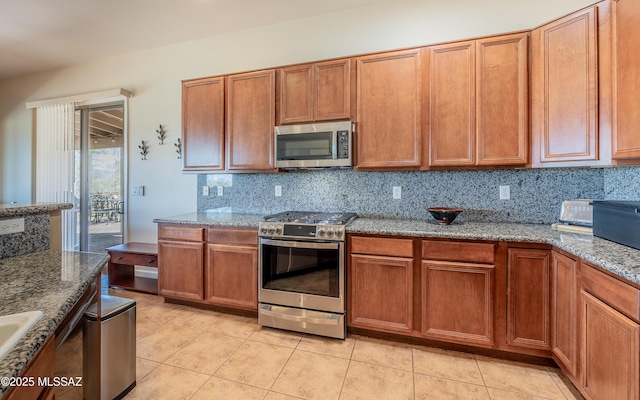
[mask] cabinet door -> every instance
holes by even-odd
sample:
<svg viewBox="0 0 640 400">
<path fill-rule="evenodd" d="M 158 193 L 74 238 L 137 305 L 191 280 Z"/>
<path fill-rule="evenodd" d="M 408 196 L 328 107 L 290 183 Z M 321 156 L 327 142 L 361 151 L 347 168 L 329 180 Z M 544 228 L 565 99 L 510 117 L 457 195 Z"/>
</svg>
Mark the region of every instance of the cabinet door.
<svg viewBox="0 0 640 400">
<path fill-rule="evenodd" d="M 578 309 L 577 300 L 577 261 L 558 253 L 554 251 L 552 263 L 552 287 L 551 291 L 552 311 L 552 330 L 551 335 L 552 351 L 565 371 L 574 376 L 577 372 L 577 313 Z"/>
<path fill-rule="evenodd" d="M 518 34 L 477 40 L 476 78 L 477 88 L 476 105 L 477 165 L 503 165 L 526 164 L 528 159 L 529 126 L 528 85 L 528 34 Z"/>
<path fill-rule="evenodd" d="M 583 11 L 571 15 L 534 30 L 533 34 L 532 67 L 532 103 L 533 166 L 543 166 L 547 163 L 573 161 L 596 161 L 598 157 L 598 133 L 597 129 L 598 113 L 598 69 L 596 7 L 591 7 Z"/>
<path fill-rule="evenodd" d="M 581 291 L 582 337 L 582 384 L 584 392 L 590 400 L 636 400 L 639 396 L 640 374 L 639 370 L 640 356 L 640 325 L 634 322 L 585 291 Z"/>
<path fill-rule="evenodd" d="M 350 119 L 352 116 L 352 99 L 354 94 L 352 88 L 352 82 L 354 78 L 352 63 L 352 59 L 343 59 L 318 63 L 314 64 L 314 107 L 315 111 L 314 118 L 317 121 L 329 120 Z"/>
<path fill-rule="evenodd" d="M 310 63 L 305 65 L 294 66 L 279 69 L 278 73 L 279 89 L 279 124 L 285 124 L 307 122 L 312 122 L 314 118 L 313 105 L 314 98 L 313 67 Z"/>
<path fill-rule="evenodd" d="M 274 170 L 274 164 L 275 91 L 275 69 L 257 72 L 227 76 L 227 170 Z"/>
<path fill-rule="evenodd" d="M 205 273 L 205 290 L 206 294 L 205 301 L 216 304 L 252 310 L 257 310 L 257 301 L 258 281 L 257 276 L 258 260 L 257 247 L 213 244 L 207 244 L 207 259 Z"/>
<path fill-rule="evenodd" d="M 421 119 L 422 84 L 421 73 L 421 54 L 419 50 L 412 50 L 379 54 L 357 58 L 357 131 L 356 135 L 357 149 L 357 168 L 419 168 L 421 160 L 420 152 L 422 136 Z"/>
<path fill-rule="evenodd" d="M 640 111 L 638 104 L 640 93 L 640 74 L 637 69 L 640 64 L 640 55 L 637 51 L 640 47 L 640 2 L 632 0 L 611 1 L 613 10 L 613 25 L 614 71 L 613 140 L 613 157 L 617 159 L 640 158 L 640 135 L 637 130 L 640 125 Z"/>
<path fill-rule="evenodd" d="M 224 77 L 214 78 L 183 82 L 182 91 L 183 170 L 224 170 Z"/>
<path fill-rule="evenodd" d="M 550 282 L 550 254 L 549 250 L 521 249 L 510 248 L 508 252 L 508 312 L 507 339 L 509 345 L 544 350 L 550 350 L 550 292 L 549 288 Z"/>
<path fill-rule="evenodd" d="M 427 337 L 439 340 L 450 341 L 487 347 L 493 346 L 494 342 L 493 324 L 494 320 L 494 266 L 490 265 L 424 260 L 422 264 L 422 334 Z"/>
<path fill-rule="evenodd" d="M 429 47 L 429 132 L 430 166 L 462 166 L 475 164 L 475 53 L 475 41 L 470 41 Z"/>
<path fill-rule="evenodd" d="M 407 333 L 412 331 L 413 321 L 413 259 L 405 258 L 359 255 L 351 255 L 348 274 L 348 281 L 349 289 L 347 297 L 350 305 L 348 313 L 349 326 L 375 329 L 393 332 Z"/>
<path fill-rule="evenodd" d="M 204 287 L 203 282 L 203 269 L 204 243 L 164 241 L 158 240 L 158 279 L 159 295 L 164 296 L 189 300 L 202 300 Z"/>
</svg>

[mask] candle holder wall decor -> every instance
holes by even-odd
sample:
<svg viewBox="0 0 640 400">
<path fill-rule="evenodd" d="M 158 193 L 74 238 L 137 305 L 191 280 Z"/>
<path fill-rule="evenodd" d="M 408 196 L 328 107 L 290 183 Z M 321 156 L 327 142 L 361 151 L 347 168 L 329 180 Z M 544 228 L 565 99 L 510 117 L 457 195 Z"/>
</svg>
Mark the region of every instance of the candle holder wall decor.
<svg viewBox="0 0 640 400">
<path fill-rule="evenodd" d="M 178 155 L 177 158 L 180 159 L 182 158 L 182 147 L 181 140 L 182 139 L 178 138 L 176 143 L 174 143 L 174 146 L 177 148 L 176 151 Z"/>
<path fill-rule="evenodd" d="M 141 160 L 147 160 L 148 149 L 149 147 L 145 142 L 143 139 L 141 142 L 141 145 L 138 146 L 140 150 Z"/>
<path fill-rule="evenodd" d="M 166 137 L 167 132 L 165 128 L 164 129 L 162 125 L 159 125 L 159 129 L 158 129 L 155 131 L 159 134 L 158 135 L 159 144 L 162 145 L 164 144 L 164 140 Z"/>
</svg>

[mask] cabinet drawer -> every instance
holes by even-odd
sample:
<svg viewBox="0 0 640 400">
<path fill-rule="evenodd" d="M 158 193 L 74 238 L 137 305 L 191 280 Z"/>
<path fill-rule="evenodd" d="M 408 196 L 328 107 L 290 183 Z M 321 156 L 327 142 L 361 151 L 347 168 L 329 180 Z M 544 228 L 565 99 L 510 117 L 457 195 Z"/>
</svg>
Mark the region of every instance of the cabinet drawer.
<svg viewBox="0 0 640 400">
<path fill-rule="evenodd" d="M 384 238 L 368 237 L 352 236 L 350 239 L 350 252 L 353 253 L 394 257 L 413 257 L 413 243 L 412 239 L 398 239 Z"/>
<path fill-rule="evenodd" d="M 257 237 L 257 230 L 249 229 L 231 229 L 211 228 L 208 229 L 207 240 L 209 243 L 222 244 L 237 244 L 257 247 L 258 240 Z"/>
<path fill-rule="evenodd" d="M 158 239 L 162 240 L 195 241 L 204 241 L 204 228 L 183 226 L 158 226 Z"/>
<path fill-rule="evenodd" d="M 584 289 L 601 300 L 637 321 L 640 321 L 640 291 L 636 288 L 603 273 L 583 262 L 582 275 L 582 285 Z"/>
<path fill-rule="evenodd" d="M 21 376 L 25 378 L 32 378 L 36 381 L 34 386 L 18 386 L 10 388 L 3 399 L 8 400 L 31 400 L 42 399 L 41 394 L 46 388 L 38 385 L 38 378 L 53 377 L 55 350 L 55 339 L 53 336 L 48 339 L 38 351 L 35 356 L 27 366 Z"/>
<path fill-rule="evenodd" d="M 117 264 L 136 265 L 143 266 L 157 267 L 157 256 L 155 255 L 129 253 L 125 252 L 114 252 L 110 252 L 111 257 L 110 262 Z"/>
<path fill-rule="evenodd" d="M 494 264 L 494 244 L 486 243 L 473 243 L 449 241 L 442 241 L 422 240 L 422 258 L 431 260 L 452 261 L 490 264 Z"/>
</svg>

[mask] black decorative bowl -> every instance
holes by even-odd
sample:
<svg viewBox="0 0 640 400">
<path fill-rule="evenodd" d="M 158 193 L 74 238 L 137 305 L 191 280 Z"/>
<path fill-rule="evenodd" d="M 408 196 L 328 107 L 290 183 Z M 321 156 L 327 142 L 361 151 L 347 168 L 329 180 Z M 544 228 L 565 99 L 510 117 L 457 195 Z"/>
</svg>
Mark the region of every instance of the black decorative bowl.
<svg viewBox="0 0 640 400">
<path fill-rule="evenodd" d="M 462 208 L 455 208 L 437 207 L 433 207 L 427 209 L 430 214 L 434 217 L 439 224 L 443 225 L 447 225 L 454 221 L 455 219 L 463 210 Z"/>
</svg>

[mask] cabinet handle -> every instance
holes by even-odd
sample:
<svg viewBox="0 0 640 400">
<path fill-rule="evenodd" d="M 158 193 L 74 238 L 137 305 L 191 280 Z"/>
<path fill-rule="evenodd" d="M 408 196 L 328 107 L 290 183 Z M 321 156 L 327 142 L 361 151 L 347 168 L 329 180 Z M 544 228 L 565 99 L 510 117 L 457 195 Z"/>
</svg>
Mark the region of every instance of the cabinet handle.
<svg viewBox="0 0 640 400">
<path fill-rule="evenodd" d="M 155 262 L 155 260 L 151 259 L 149 261 L 148 259 L 148 264 L 151 264 Z"/>
<path fill-rule="evenodd" d="M 120 256 L 116 259 L 118 260 L 122 260 L 123 258 L 123 256 Z"/>
</svg>

